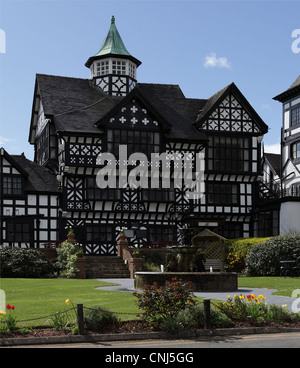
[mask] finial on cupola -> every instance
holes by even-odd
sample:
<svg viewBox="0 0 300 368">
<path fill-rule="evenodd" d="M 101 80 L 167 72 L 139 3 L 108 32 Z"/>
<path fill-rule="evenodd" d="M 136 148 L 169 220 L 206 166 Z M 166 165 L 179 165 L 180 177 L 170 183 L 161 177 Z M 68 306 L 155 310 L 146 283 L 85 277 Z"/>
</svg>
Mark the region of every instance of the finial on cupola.
<svg viewBox="0 0 300 368">
<path fill-rule="evenodd" d="M 113 15 L 111 18 L 111 24 L 114 24 L 115 22 L 115 17 Z"/>
</svg>

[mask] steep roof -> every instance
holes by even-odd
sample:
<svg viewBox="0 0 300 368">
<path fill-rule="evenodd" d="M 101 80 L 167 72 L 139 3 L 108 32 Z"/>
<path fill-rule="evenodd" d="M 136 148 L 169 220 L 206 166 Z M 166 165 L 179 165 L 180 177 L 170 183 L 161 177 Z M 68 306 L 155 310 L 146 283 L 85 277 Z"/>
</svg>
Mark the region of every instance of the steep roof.
<svg viewBox="0 0 300 368">
<path fill-rule="evenodd" d="M 284 102 L 291 98 L 300 94 L 300 74 L 297 78 L 287 90 L 274 97 L 273 99 L 282 102 Z"/>
<path fill-rule="evenodd" d="M 122 97 L 110 96 L 103 92 L 98 88 L 94 86 L 90 80 L 86 79 L 63 77 L 39 74 L 35 77 L 44 111 L 46 117 L 53 118 L 57 132 L 72 132 L 92 134 L 101 132 L 101 126 L 98 122 L 105 118 L 113 109 L 117 109 L 119 104 L 129 96 Z M 154 84 L 140 83 L 132 92 L 132 94 L 137 93 L 148 103 L 150 108 L 156 110 L 164 121 L 170 126 L 168 137 L 174 139 L 206 140 L 206 136 L 192 126 L 195 121 L 199 110 L 205 105 L 206 100 L 190 99 L 185 98 L 179 86 L 166 84 Z"/>
<path fill-rule="evenodd" d="M 264 153 L 264 155 L 268 162 L 275 172 L 276 174 L 280 176 L 281 168 L 281 156 L 280 154 L 268 153 Z"/>
<path fill-rule="evenodd" d="M 46 168 L 26 158 L 24 154 L 18 155 L 11 155 L 6 152 L 3 147 L 1 149 L 1 153 L 10 163 L 25 179 L 25 190 L 30 191 L 34 191 L 52 193 L 60 192 L 58 188 L 59 184 L 56 178 L 55 174 Z"/>
<path fill-rule="evenodd" d="M 64 77 L 38 74 L 36 78 L 45 115 L 54 118 L 56 131 L 61 132 L 72 132 L 95 133 L 99 133 L 99 129 L 95 127 L 95 123 L 111 109 L 120 99 L 120 97 L 113 97 L 106 94 L 99 89 L 93 86 L 89 79 L 85 79 Z"/>
</svg>

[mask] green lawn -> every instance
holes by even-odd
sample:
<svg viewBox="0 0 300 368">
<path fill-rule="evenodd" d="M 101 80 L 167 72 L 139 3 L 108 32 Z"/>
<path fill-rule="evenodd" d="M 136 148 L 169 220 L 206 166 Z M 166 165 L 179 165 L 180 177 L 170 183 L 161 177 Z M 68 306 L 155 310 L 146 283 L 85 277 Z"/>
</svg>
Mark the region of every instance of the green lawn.
<svg viewBox="0 0 300 368">
<path fill-rule="evenodd" d="M 65 302 L 68 299 L 75 305 L 82 302 L 86 307 L 101 306 L 113 312 L 132 313 L 138 313 L 138 308 L 136 304 L 136 299 L 132 293 L 100 290 L 94 289 L 97 287 L 110 284 L 94 280 L 68 279 L 31 279 L 5 278 L 0 280 L 0 289 L 4 290 L 6 295 L 6 303 L 10 304 L 15 306 L 15 315 L 19 321 L 36 318 L 49 315 L 64 310 L 69 309 L 72 305 L 67 306 Z M 38 326 L 50 325 L 46 321 L 50 318 L 45 318 L 40 320 L 21 323 L 22 325 L 35 327 Z M 119 315 L 124 319 L 135 319 L 135 315 Z"/>
<path fill-rule="evenodd" d="M 244 276 L 238 278 L 238 286 L 241 287 L 263 288 L 274 289 L 279 290 L 276 292 L 274 292 L 274 295 L 280 295 L 284 296 L 291 297 L 293 290 L 300 289 L 300 278 L 298 277 L 293 278 L 289 277 L 284 278 L 276 277 L 242 277 Z"/>
<path fill-rule="evenodd" d="M 61 311 L 65 310 L 71 307 L 65 304 L 66 299 L 70 299 L 75 306 L 78 303 L 83 303 L 85 307 L 101 306 L 111 311 L 119 313 L 131 313 L 127 315 L 119 314 L 122 319 L 136 319 L 135 314 L 139 312 L 136 302 L 137 300 L 132 293 L 126 292 L 108 291 L 94 288 L 110 284 L 94 280 L 68 279 L 32 279 L 4 278 L 0 280 L 0 289 L 4 290 L 6 295 L 6 303 L 10 304 L 15 306 L 15 315 L 19 321 L 22 321 L 46 316 L 45 318 L 34 321 L 23 322 L 19 325 L 35 327 L 49 325 L 49 315 Z M 279 290 L 276 294 L 290 297 L 293 290 L 300 288 L 300 278 L 260 277 L 239 277 L 238 283 L 239 287 L 268 288 Z"/>
</svg>

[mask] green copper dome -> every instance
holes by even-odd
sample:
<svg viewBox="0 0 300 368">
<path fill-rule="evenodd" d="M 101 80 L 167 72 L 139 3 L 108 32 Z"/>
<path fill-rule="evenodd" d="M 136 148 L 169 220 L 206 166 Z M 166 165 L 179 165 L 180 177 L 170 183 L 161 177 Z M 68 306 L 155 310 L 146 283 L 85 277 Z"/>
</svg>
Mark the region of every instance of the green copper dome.
<svg viewBox="0 0 300 368">
<path fill-rule="evenodd" d="M 111 24 L 109 30 L 103 43 L 98 53 L 95 55 L 89 58 L 85 65 L 88 67 L 92 64 L 93 61 L 97 59 L 101 59 L 108 56 L 117 56 L 123 58 L 127 58 L 135 62 L 138 66 L 142 63 L 138 59 L 134 58 L 128 51 L 125 46 L 115 24 L 115 18 L 113 15 L 111 19 Z"/>
<path fill-rule="evenodd" d="M 113 15 L 111 19 L 111 24 L 110 28 L 102 45 L 100 51 L 94 56 L 99 56 L 111 54 L 122 55 L 131 56 L 124 44 L 119 33 L 115 24 L 115 18 Z"/>
</svg>

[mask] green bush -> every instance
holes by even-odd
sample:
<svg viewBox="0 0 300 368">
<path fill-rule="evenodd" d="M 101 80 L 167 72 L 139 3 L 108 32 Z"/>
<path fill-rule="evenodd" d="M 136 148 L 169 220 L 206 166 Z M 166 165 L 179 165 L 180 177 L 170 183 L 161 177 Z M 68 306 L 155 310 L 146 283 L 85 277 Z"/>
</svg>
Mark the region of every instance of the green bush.
<svg viewBox="0 0 300 368">
<path fill-rule="evenodd" d="M 109 311 L 98 306 L 87 309 L 86 307 L 84 315 L 84 320 L 85 328 L 86 326 L 89 330 L 101 332 L 110 330 L 111 329 L 119 323 L 119 320 L 116 315 Z"/>
<path fill-rule="evenodd" d="M 196 304 L 192 303 L 183 310 L 180 310 L 175 317 L 168 316 L 165 320 L 160 326 L 161 330 L 170 334 L 177 334 L 183 330 L 187 330 L 200 328 L 204 328 L 205 324 L 204 319 L 204 309 L 203 304 Z M 211 328 L 219 328 L 232 327 L 234 324 L 229 317 L 226 316 L 223 312 L 218 309 L 211 309 Z"/>
<path fill-rule="evenodd" d="M 71 278 L 75 277 L 78 270 L 76 266 L 76 262 L 77 258 L 76 254 L 77 246 L 71 242 L 65 241 L 60 244 L 60 245 L 57 249 L 57 260 L 56 264 L 60 271 L 60 276 L 62 277 Z"/>
<path fill-rule="evenodd" d="M 164 286 L 159 286 L 154 281 L 153 285 L 146 285 L 144 288 L 143 293 L 139 293 L 135 292 L 134 294 L 138 299 L 138 305 L 142 313 L 141 314 L 142 319 L 148 323 L 153 327 L 158 327 L 168 318 L 177 316 L 179 311 L 185 309 L 187 305 L 196 303 L 192 294 L 192 282 L 184 282 L 173 277 L 172 282 L 166 281 Z"/>
<path fill-rule="evenodd" d="M 46 256 L 37 250 L 32 249 L 18 248 L 12 248 L 4 246 L 0 246 L 0 277 L 23 278 L 35 278 L 48 277 L 52 275 L 54 271 L 53 264 L 48 260 Z"/>
<path fill-rule="evenodd" d="M 246 262 L 246 272 L 245 270 L 247 276 L 276 276 L 280 275 L 280 261 L 285 260 L 296 260 L 300 261 L 300 235 L 286 235 L 270 238 L 264 243 L 260 243 L 255 245 L 251 250 L 248 255 Z"/>
<path fill-rule="evenodd" d="M 239 239 L 230 239 L 225 241 L 225 267 L 226 271 L 232 272 L 243 273 L 245 269 L 246 265 L 246 259 L 249 252 L 256 244 L 265 242 L 268 238 L 243 238 Z"/>
</svg>

